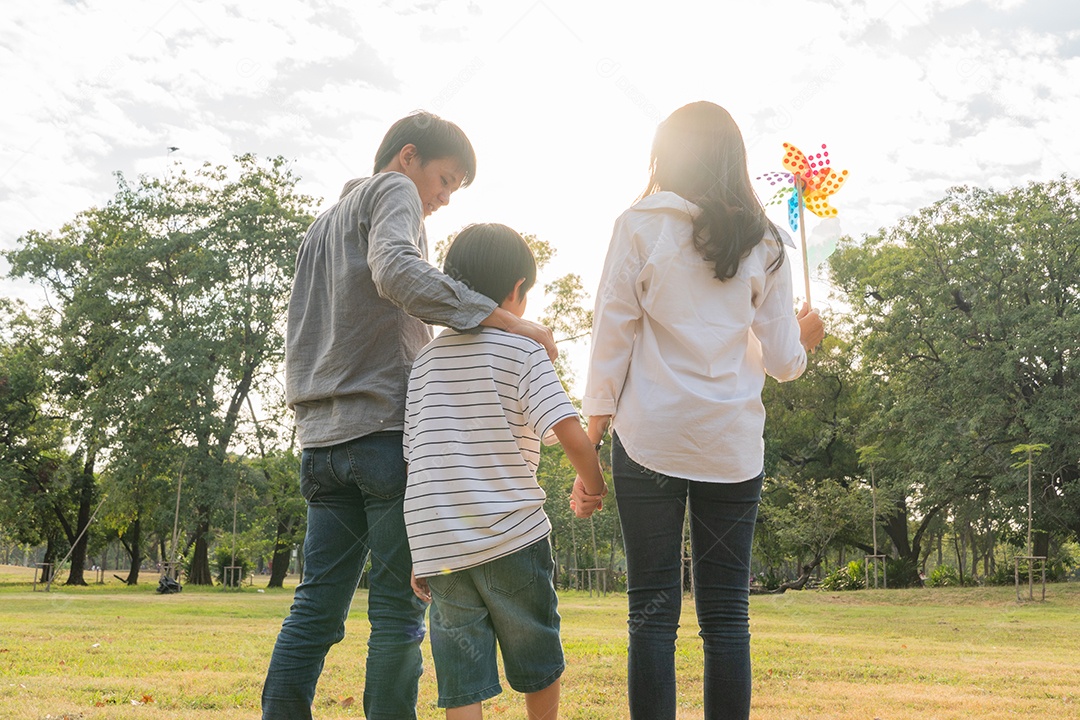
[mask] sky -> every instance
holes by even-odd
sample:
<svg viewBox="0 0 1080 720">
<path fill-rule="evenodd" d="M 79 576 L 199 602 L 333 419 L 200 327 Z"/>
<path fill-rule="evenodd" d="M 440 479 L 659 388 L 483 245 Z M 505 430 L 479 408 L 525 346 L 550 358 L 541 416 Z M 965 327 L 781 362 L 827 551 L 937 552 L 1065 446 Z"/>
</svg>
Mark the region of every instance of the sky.
<svg viewBox="0 0 1080 720">
<path fill-rule="evenodd" d="M 650 145 L 659 121 L 688 101 L 709 100 L 728 108 L 745 135 L 751 177 L 779 169 L 784 141 L 808 150 L 826 142 L 835 168 L 849 169 L 849 180 L 833 199 L 842 233 L 860 239 L 941 198 L 950 186 L 965 184 L 1000 189 L 1080 171 L 1080 4 L 1074 0 L 764 0 L 748 3 L 671 0 L 643 3 L 548 0 L 414 0 L 216 2 L 191 0 L 5 0 L 0 18 L 0 250 L 12 249 L 28 230 L 56 230 L 81 210 L 106 203 L 117 189 L 113 173 L 162 175 L 170 164 L 227 163 L 234 154 L 283 155 L 302 179 L 300 189 L 328 208 L 348 179 L 369 175 L 376 146 L 392 122 L 416 109 L 428 109 L 461 125 L 479 155 L 477 180 L 427 221 L 429 237 L 440 240 L 471 222 L 500 222 L 548 241 L 557 251 L 540 282 L 575 271 L 591 294 L 596 289 L 613 222 L 645 186 Z M 45 296 L 24 281 L 2 278 L 0 293 L 36 304 Z M 839 302 L 823 282 L 812 289 L 816 306 Z M 827 227 L 811 215 L 807 223 L 813 245 Z M 793 256 L 796 293 L 802 295 L 801 262 Z M 770 209 L 774 221 L 786 222 L 780 208 Z M 768 184 L 758 183 L 763 201 L 771 194 Z"/>
</svg>

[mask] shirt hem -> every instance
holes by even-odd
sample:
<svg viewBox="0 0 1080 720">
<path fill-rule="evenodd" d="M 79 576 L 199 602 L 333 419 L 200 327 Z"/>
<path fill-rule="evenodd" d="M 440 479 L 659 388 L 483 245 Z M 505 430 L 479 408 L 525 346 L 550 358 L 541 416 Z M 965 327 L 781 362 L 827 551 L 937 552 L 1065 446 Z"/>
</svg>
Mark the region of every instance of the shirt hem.
<svg viewBox="0 0 1080 720">
<path fill-rule="evenodd" d="M 404 423 L 396 423 L 389 426 L 382 425 L 361 431 L 357 433 L 323 439 L 309 440 L 305 440 L 298 430 L 298 440 L 301 450 L 315 449 L 322 448 L 331 447 L 372 435 L 385 432 L 403 433 L 405 429 Z"/>
<path fill-rule="evenodd" d="M 665 463 L 645 462 L 639 461 L 637 458 L 646 456 L 639 452 L 640 448 L 635 448 L 633 440 L 628 441 L 628 437 L 616 429 L 620 443 L 630 459 L 642 467 L 654 472 L 671 477 L 697 482 L 723 484 L 735 484 L 758 478 L 763 472 L 763 457 L 757 465 L 757 469 L 744 476 L 738 475 L 708 476 L 686 471 L 682 469 L 669 466 Z"/>
<path fill-rule="evenodd" d="M 460 567 L 456 567 L 433 571 L 423 571 L 417 572 L 416 567 L 417 563 L 414 561 L 413 571 L 417 578 L 424 578 L 436 576 L 446 573 L 450 573 L 462 571 L 478 567 L 527 548 L 551 535 L 550 519 L 548 522 L 548 528 L 543 534 L 529 540 L 525 543 L 480 561 L 464 565 Z"/>
</svg>

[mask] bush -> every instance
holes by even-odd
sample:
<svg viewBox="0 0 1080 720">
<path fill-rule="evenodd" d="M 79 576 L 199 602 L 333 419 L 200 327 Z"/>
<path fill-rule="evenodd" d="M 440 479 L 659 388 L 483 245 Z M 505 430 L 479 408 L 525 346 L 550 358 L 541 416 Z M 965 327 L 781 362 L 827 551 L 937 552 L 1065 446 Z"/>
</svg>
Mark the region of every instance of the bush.
<svg viewBox="0 0 1080 720">
<path fill-rule="evenodd" d="M 984 579 L 986 584 L 1003 586 L 1014 585 L 1016 581 L 1014 562 L 1011 560 L 1007 563 L 998 563 L 992 573 Z M 1068 580 L 1068 573 L 1065 565 L 1061 560 L 1052 559 L 1047 563 L 1046 576 L 1046 582 L 1056 582 Z M 1019 580 L 1021 584 L 1028 584 L 1028 571 L 1025 564 L 1021 564 L 1019 571 Z M 1040 569 L 1036 568 L 1033 579 L 1037 583 L 1042 582 L 1042 574 Z"/>
<path fill-rule="evenodd" d="M 758 585 L 766 591 L 771 592 L 779 588 L 785 580 L 784 576 L 776 570 L 770 567 L 756 575 L 753 579 Z"/>
<path fill-rule="evenodd" d="M 888 580 L 887 584 L 889 588 L 921 587 L 923 583 L 918 570 L 917 566 L 913 563 L 898 559 L 890 558 L 886 558 L 886 562 L 887 576 Z"/>
<path fill-rule="evenodd" d="M 218 546 L 215 554 L 216 578 L 222 585 L 238 587 L 249 573 L 250 567 L 250 562 L 242 550 L 238 550 L 235 559 L 235 564 L 233 561 L 231 548 Z M 232 572 L 226 583 L 225 568 L 234 564 L 240 567 L 239 573 Z"/>
<path fill-rule="evenodd" d="M 1015 581 L 1013 568 L 1011 564 L 998 563 L 992 573 L 984 577 L 984 582 L 989 585 L 1000 586 L 1013 585 Z M 1026 581 L 1026 571 L 1022 575 L 1025 583 Z"/>
<path fill-rule="evenodd" d="M 942 564 L 934 568 L 927 579 L 925 584 L 929 587 L 955 587 L 960 585 L 960 579 L 956 569 L 949 565 Z"/>
<path fill-rule="evenodd" d="M 852 561 L 829 574 L 821 581 L 819 588 L 830 591 L 862 590 L 865 586 L 862 563 L 858 561 Z"/>
</svg>

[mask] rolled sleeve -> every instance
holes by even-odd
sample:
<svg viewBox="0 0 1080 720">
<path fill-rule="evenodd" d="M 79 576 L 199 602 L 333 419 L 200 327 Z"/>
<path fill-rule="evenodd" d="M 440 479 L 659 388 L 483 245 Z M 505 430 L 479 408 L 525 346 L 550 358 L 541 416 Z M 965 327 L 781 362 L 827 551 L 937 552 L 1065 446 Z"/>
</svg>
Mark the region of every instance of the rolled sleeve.
<svg viewBox="0 0 1080 720">
<path fill-rule="evenodd" d="M 387 183 L 374 204 L 368 241 L 367 259 L 373 282 L 380 296 L 395 304 L 410 315 L 430 324 L 441 325 L 461 330 L 476 327 L 496 309 L 497 303 L 442 273 L 423 256 L 419 245 L 423 232 L 423 217 L 420 201 L 413 184 L 407 177 L 401 175 L 401 181 Z"/>
</svg>

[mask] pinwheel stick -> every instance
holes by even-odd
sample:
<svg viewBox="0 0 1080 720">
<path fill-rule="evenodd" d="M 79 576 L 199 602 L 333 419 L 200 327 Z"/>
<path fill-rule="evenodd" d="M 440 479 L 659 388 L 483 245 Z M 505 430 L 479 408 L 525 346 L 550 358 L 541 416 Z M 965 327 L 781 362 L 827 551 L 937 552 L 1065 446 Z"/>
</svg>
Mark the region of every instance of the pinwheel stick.
<svg viewBox="0 0 1080 720">
<path fill-rule="evenodd" d="M 810 281 L 806 232 L 805 227 L 805 213 L 803 199 L 805 188 L 805 183 L 796 175 L 795 182 L 795 189 L 797 194 L 798 206 L 798 223 L 800 232 L 802 259 L 804 277 L 806 300 L 807 306 L 811 308 Z"/>
</svg>

